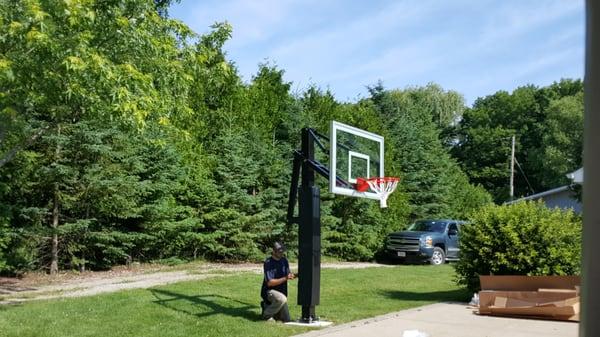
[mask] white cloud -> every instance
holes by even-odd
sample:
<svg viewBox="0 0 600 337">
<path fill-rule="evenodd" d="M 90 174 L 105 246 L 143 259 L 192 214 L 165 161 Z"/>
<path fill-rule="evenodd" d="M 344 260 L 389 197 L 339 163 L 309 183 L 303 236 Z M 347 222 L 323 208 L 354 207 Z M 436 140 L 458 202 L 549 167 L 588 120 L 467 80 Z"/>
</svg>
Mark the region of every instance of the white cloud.
<svg viewBox="0 0 600 337">
<path fill-rule="evenodd" d="M 537 76 L 553 74 L 556 79 L 571 75 L 556 72 L 569 63 L 584 64 L 580 58 L 583 48 L 583 1 L 544 0 L 540 1 L 474 1 L 464 0 L 442 1 L 430 0 L 392 1 L 365 3 L 336 0 L 324 1 L 258 0 L 218 1 L 193 3 L 194 9 L 184 13 L 184 20 L 200 33 L 208 30 L 208 26 L 216 21 L 228 21 L 234 26 L 234 37 L 226 46 L 230 56 L 239 66 L 241 74 L 246 78 L 256 70 L 256 65 L 266 59 L 273 61 L 286 71 L 286 79 L 294 82 L 295 87 L 308 83 L 329 87 L 341 97 L 354 96 L 364 91 L 364 86 L 381 78 L 388 87 L 403 87 L 432 81 L 453 86 L 448 88 L 471 95 L 483 95 L 492 93 L 481 91 L 511 83 L 517 78 L 524 83 L 536 81 Z"/>
<path fill-rule="evenodd" d="M 319 83 L 330 83 L 334 92 L 339 81 L 356 81 L 356 85 L 361 87 L 382 78 L 403 76 L 409 78 L 415 74 L 426 72 L 440 62 L 439 46 L 450 37 L 447 32 L 436 33 L 418 32 L 420 26 L 426 25 L 426 18 L 448 9 L 449 3 L 426 1 L 417 6 L 406 2 L 394 2 L 371 14 L 367 13 L 363 16 L 345 25 L 330 26 L 295 40 L 284 40 L 268 53 L 270 58 L 277 60 L 295 81 L 311 76 Z"/>
<path fill-rule="evenodd" d="M 285 0 L 263 0 L 259 1 L 243 0 L 236 0 L 232 1 L 216 1 L 209 4 L 203 3 L 196 3 L 192 10 L 187 14 L 190 21 L 196 31 L 206 31 L 213 22 L 227 21 L 232 24 L 234 30 L 233 37 L 231 44 L 236 47 L 254 43 L 267 39 L 276 33 L 275 27 L 284 25 L 288 17 L 291 15 L 295 5 L 293 1 Z"/>
<path fill-rule="evenodd" d="M 332 48 L 339 50 L 358 49 L 362 44 L 366 43 L 382 34 L 388 34 L 395 29 L 415 22 L 420 14 L 424 11 L 423 7 L 406 6 L 402 3 L 398 3 L 384 9 L 372 16 L 363 17 L 342 26 L 329 26 L 324 29 L 312 32 L 301 38 L 294 40 L 285 40 L 271 51 L 271 55 L 276 57 L 292 55 L 308 51 L 325 50 Z"/>
<path fill-rule="evenodd" d="M 531 32 L 545 25 L 548 25 L 560 19 L 574 14 L 581 10 L 582 4 L 576 1 L 555 1 L 538 2 L 532 1 L 508 2 L 500 2 L 501 6 L 490 12 L 485 24 L 479 37 L 479 47 L 496 45 L 505 41 L 512 42 L 510 40 Z"/>
<path fill-rule="evenodd" d="M 539 73 L 557 67 L 562 64 L 575 63 L 577 58 L 582 56 L 581 49 L 571 48 L 539 56 L 530 57 L 521 61 L 507 64 L 490 69 L 486 76 L 482 76 L 478 82 L 481 85 L 487 85 L 500 82 L 519 82 L 523 85 L 534 81 L 530 80 Z M 561 78 L 555 78 L 556 81 Z"/>
</svg>

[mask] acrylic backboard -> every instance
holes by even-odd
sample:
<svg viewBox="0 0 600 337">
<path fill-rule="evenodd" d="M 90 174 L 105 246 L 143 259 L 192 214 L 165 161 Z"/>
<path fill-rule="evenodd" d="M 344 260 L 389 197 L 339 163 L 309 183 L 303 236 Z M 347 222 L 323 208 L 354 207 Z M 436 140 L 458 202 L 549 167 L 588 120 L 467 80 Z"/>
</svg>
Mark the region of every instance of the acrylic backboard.
<svg viewBox="0 0 600 337">
<path fill-rule="evenodd" d="M 370 191 L 364 192 L 357 192 L 355 184 L 358 177 L 365 178 L 380 177 L 384 177 L 384 138 L 379 135 L 338 122 L 332 120 L 330 131 L 330 192 L 337 194 L 358 197 L 370 198 L 379 200 L 381 198 L 377 194 Z"/>
</svg>

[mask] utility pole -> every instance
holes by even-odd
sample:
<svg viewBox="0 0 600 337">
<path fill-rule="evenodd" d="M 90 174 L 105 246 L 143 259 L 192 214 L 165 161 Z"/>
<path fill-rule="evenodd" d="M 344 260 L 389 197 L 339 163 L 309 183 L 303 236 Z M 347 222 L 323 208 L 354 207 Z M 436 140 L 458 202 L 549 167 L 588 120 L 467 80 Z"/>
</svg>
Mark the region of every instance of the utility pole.
<svg viewBox="0 0 600 337">
<path fill-rule="evenodd" d="M 510 177 L 510 200 L 514 200 L 514 173 L 515 153 L 515 135 L 513 135 L 512 138 L 511 156 Z"/>
<path fill-rule="evenodd" d="M 581 321 L 579 327 L 579 337 L 585 337 L 600 336 L 600 290 L 598 286 L 600 282 L 600 265 L 597 261 L 600 257 L 600 252 L 597 248 L 597 239 L 600 235 L 600 209 L 597 204 L 600 197 L 600 134 L 600 98 L 597 94 L 600 88 L 600 2 L 592 0 L 586 0 L 586 21 L 587 29 L 586 33 L 585 78 L 584 94 L 585 108 L 584 133 L 584 168 L 583 201 L 584 214 L 583 219 L 583 232 L 581 238 L 583 242 L 582 271 Z"/>
</svg>

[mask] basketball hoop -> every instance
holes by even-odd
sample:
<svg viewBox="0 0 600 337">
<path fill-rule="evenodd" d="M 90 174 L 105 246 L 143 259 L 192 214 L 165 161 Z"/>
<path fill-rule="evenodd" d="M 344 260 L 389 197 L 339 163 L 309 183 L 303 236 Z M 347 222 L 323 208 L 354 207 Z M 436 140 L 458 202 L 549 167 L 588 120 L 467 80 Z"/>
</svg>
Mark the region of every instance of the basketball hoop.
<svg viewBox="0 0 600 337">
<path fill-rule="evenodd" d="M 356 190 L 359 192 L 366 192 L 370 188 L 380 199 L 380 204 L 381 208 L 387 208 L 387 199 L 391 193 L 395 190 L 401 178 L 393 177 L 385 177 L 363 178 L 358 177 L 356 184 Z"/>
</svg>

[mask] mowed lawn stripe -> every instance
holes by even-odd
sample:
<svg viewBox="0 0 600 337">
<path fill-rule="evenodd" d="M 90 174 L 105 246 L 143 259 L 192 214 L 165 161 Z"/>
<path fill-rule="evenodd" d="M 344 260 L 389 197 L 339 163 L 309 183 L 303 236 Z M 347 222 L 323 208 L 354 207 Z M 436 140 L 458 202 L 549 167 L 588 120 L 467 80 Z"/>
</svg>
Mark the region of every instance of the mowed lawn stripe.
<svg viewBox="0 0 600 337">
<path fill-rule="evenodd" d="M 184 282 L 165 286 L 86 297 L 32 302 L 19 305 L 0 306 L 0 336 L 212 336 L 289 336 L 303 332 L 307 329 L 263 322 L 260 318 L 259 297 L 262 276 L 252 273 L 241 274 L 206 280 Z M 469 294 L 454 284 L 454 271 L 451 266 L 398 266 L 390 268 L 344 269 L 323 269 L 321 277 L 321 303 L 317 308 L 318 315 L 337 324 L 437 302 L 468 300 Z M 293 319 L 300 316 L 300 307 L 296 305 L 297 283 L 292 281 L 289 288 L 290 310 Z"/>
</svg>

